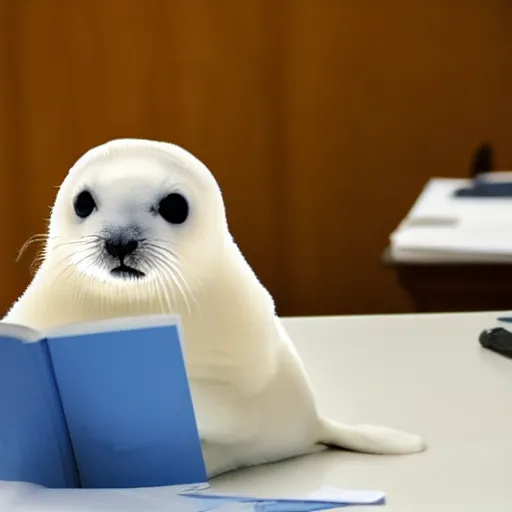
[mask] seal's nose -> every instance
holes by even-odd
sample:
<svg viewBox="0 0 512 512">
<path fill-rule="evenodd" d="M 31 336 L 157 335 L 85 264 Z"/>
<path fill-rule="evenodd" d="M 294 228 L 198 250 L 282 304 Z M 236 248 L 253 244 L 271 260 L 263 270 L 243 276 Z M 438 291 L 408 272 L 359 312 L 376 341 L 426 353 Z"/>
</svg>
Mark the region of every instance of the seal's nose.
<svg viewBox="0 0 512 512">
<path fill-rule="evenodd" d="M 127 256 L 132 253 L 136 250 L 138 246 L 138 240 L 119 241 L 115 241 L 107 240 L 105 243 L 105 249 L 108 254 L 116 258 L 123 260 Z"/>
</svg>

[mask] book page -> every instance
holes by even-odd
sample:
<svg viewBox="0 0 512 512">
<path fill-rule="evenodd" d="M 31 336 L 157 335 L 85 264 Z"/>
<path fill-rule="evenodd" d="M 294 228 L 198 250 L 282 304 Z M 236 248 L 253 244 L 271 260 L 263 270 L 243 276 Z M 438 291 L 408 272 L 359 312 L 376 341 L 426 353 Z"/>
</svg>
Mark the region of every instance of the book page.
<svg viewBox="0 0 512 512">
<path fill-rule="evenodd" d="M 44 338 L 44 335 L 36 330 L 30 328 L 26 326 L 18 324 L 13 324 L 5 322 L 0 321 L 0 344 L 3 338 L 14 339 L 24 342 L 28 343 L 37 342 Z"/>
<path fill-rule="evenodd" d="M 1 408 L 0 435 L 0 480 L 17 481 L 26 481 L 52 487 L 74 487 L 76 483 L 76 469 L 59 398 L 54 379 L 46 343 L 21 343 L 15 338 L 0 339 L 0 400 Z"/>
<path fill-rule="evenodd" d="M 455 229 L 444 227 L 426 227 L 422 228 L 416 227 L 405 229 L 396 233 L 392 234 L 390 238 L 394 247 L 403 250 L 417 250 L 440 251 L 447 253 L 454 253 L 495 256 L 512 256 L 512 226 L 496 223 L 489 225 L 482 225 L 475 222 L 474 224 L 463 223 Z"/>
<path fill-rule="evenodd" d="M 199 483 L 207 481 L 206 473 L 181 346 L 180 332 L 177 325 L 165 325 L 158 327 L 151 327 L 51 338 L 48 342 L 54 370 L 82 482 L 84 488 L 116 488 Z"/>
<path fill-rule="evenodd" d="M 83 322 L 63 325 L 48 330 L 44 333 L 47 338 L 67 337 L 85 335 L 104 332 L 123 331 L 152 327 L 180 325 L 179 317 L 176 315 L 140 315 L 142 316 L 123 317 L 104 319 L 88 322 Z"/>
</svg>

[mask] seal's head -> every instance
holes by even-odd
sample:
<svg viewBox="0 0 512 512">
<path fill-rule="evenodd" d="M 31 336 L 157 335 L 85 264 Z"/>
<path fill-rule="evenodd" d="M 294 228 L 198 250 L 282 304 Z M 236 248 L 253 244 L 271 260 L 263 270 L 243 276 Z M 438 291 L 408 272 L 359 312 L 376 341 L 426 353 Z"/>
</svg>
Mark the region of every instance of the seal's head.
<svg viewBox="0 0 512 512">
<path fill-rule="evenodd" d="M 229 235 L 221 193 L 216 181 L 208 169 L 195 157 L 180 147 L 167 143 L 135 139 L 119 139 L 96 147 L 81 157 L 71 169 L 60 187 L 51 213 L 48 237 L 43 265 L 52 269 L 56 286 L 71 277 L 75 289 L 79 280 L 86 286 L 95 282 L 91 288 L 104 295 L 105 286 L 110 291 L 135 287 L 139 290 L 165 288 L 172 282 L 177 288 L 191 285 L 200 275 L 211 271 L 210 265 L 222 252 L 221 248 Z"/>
</svg>

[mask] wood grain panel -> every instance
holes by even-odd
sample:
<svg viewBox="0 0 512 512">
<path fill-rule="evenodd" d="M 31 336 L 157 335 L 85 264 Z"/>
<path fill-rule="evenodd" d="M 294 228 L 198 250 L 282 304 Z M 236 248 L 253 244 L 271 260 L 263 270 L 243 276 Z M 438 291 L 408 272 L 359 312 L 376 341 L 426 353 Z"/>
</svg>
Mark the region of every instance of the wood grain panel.
<svg viewBox="0 0 512 512">
<path fill-rule="evenodd" d="M 17 19 L 13 3 L 4 1 L 0 5 L 0 224 L 1 228 L 0 261 L 1 276 L 0 299 L 0 311 L 5 310 L 10 304 L 13 296 L 22 285 L 23 279 L 23 273 L 20 266 L 15 264 L 16 254 L 22 243 L 22 235 L 18 227 L 24 223 L 27 218 L 25 200 L 20 180 L 20 162 L 23 151 L 22 142 L 19 136 L 19 119 L 17 110 L 19 103 L 19 84 L 17 78 L 17 62 L 15 58 L 16 23 Z"/>
</svg>

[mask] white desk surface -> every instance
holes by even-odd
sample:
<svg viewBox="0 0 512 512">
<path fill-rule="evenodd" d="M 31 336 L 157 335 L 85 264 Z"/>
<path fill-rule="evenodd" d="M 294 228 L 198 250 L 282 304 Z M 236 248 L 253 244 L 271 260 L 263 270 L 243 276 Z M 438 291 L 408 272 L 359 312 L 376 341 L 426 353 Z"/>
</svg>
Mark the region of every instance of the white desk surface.
<svg viewBox="0 0 512 512">
<path fill-rule="evenodd" d="M 386 492 L 388 505 L 348 508 L 358 512 L 511 512 L 512 505 L 512 361 L 482 348 L 477 341 L 482 329 L 496 325 L 496 313 L 479 314 L 288 319 L 284 321 L 306 365 L 322 412 L 341 422 L 382 424 L 422 434 L 430 446 L 427 452 L 406 456 L 374 456 L 338 451 L 330 451 L 269 465 L 256 467 L 221 476 L 211 481 L 212 490 L 263 496 L 312 491 L 327 485 L 348 489 L 381 490 Z M 55 512 L 56 507 L 37 505 L 33 507 L 14 508 L 18 511 Z M 11 512 L 12 508 L 0 504 L 0 511 Z M 69 512 L 69 508 L 58 508 L 59 512 Z"/>
<path fill-rule="evenodd" d="M 512 361 L 482 348 L 477 341 L 482 329 L 496 325 L 496 313 L 421 315 L 299 319 L 286 319 L 285 324 L 301 355 L 312 380 L 321 410 L 339 421 L 380 423 L 422 434 L 429 444 L 428 452 L 405 456 L 371 456 L 338 451 L 331 451 L 266 466 L 262 466 L 225 475 L 212 480 L 212 488 L 218 490 L 266 494 L 271 490 L 278 492 L 299 488 L 305 491 L 327 485 L 351 489 L 378 489 L 387 492 L 387 506 L 353 508 L 358 511 L 425 512 L 510 512 L 512 508 Z"/>
</svg>

